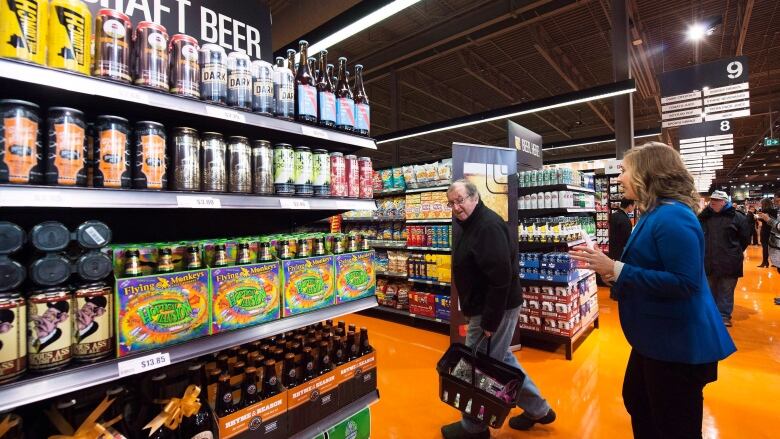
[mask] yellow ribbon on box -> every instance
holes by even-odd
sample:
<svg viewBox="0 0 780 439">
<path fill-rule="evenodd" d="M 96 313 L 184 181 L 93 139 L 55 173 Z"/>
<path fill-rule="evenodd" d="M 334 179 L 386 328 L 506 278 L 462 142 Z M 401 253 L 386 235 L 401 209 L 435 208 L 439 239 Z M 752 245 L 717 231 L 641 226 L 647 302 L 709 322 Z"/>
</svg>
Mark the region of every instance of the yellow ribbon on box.
<svg viewBox="0 0 780 439">
<path fill-rule="evenodd" d="M 109 421 L 102 423 L 97 423 L 98 420 L 109 407 L 113 403 L 114 399 L 109 399 L 106 397 L 90 414 L 76 431 L 64 418 L 58 410 L 54 409 L 45 411 L 51 421 L 61 434 L 59 435 L 50 436 L 49 439 L 113 439 L 113 435 L 108 431 L 108 427 L 118 422 L 122 419 L 122 414 Z"/>
<path fill-rule="evenodd" d="M 0 438 L 1 438 L 12 428 L 18 425 L 18 420 L 11 420 L 11 416 L 10 414 L 4 418 L 0 424 Z"/>
<path fill-rule="evenodd" d="M 194 415 L 199 411 L 201 404 L 198 397 L 200 393 L 200 387 L 193 385 L 188 385 L 182 398 L 173 398 L 166 404 L 161 413 L 157 415 L 154 419 L 144 426 L 143 429 L 151 428 L 149 436 L 164 425 L 172 430 L 176 430 L 184 417 L 189 417 Z"/>
</svg>

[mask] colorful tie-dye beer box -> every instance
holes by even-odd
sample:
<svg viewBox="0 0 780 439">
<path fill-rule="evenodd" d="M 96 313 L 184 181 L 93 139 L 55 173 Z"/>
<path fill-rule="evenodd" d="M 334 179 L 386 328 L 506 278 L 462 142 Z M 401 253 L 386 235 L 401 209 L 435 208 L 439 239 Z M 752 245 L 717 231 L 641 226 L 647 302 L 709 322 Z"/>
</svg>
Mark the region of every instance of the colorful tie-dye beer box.
<svg viewBox="0 0 780 439">
<path fill-rule="evenodd" d="M 334 260 L 333 256 L 317 256 L 313 257 L 281 261 L 284 280 L 283 309 L 283 317 L 299 314 L 323 308 L 335 304 Z"/>
<path fill-rule="evenodd" d="M 336 302 L 341 303 L 375 295 L 376 291 L 376 275 L 373 262 L 374 256 L 374 251 L 361 252 L 344 254 L 334 256 L 336 272 Z"/>
<path fill-rule="evenodd" d="M 138 352 L 167 346 L 209 334 L 210 306 L 209 281 L 207 270 L 195 270 L 192 271 L 120 279 L 116 281 L 117 311 L 118 356 L 123 356 Z"/>
<path fill-rule="evenodd" d="M 280 266 L 278 262 L 263 263 L 210 269 L 212 297 L 212 333 L 216 333 L 246 327 L 278 319 L 280 315 L 281 291 Z"/>
</svg>

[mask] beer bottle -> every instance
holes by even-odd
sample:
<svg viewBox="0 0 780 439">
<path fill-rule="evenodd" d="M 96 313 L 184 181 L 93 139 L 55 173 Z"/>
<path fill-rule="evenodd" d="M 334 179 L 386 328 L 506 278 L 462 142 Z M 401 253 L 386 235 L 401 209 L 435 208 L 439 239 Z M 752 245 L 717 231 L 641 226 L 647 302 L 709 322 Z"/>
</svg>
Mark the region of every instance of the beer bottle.
<svg viewBox="0 0 780 439">
<path fill-rule="evenodd" d="M 363 235 L 359 235 L 360 245 L 360 251 L 370 251 L 371 249 L 369 245 L 368 239 L 367 236 Z"/>
<path fill-rule="evenodd" d="M 347 252 L 349 253 L 353 253 L 358 251 L 358 248 L 356 239 L 355 235 L 350 234 L 349 236 L 348 234 L 348 241 Z"/>
<path fill-rule="evenodd" d="M 243 362 L 248 364 L 248 362 L 249 350 L 245 348 L 241 348 L 237 353 L 237 357 L 238 361 L 243 361 Z"/>
<path fill-rule="evenodd" d="M 148 412 L 146 418 L 142 418 L 144 423 L 141 425 L 145 425 L 160 413 L 169 401 L 169 399 L 166 393 L 165 384 L 168 377 L 164 372 L 151 377 L 151 388 L 154 395 L 152 402 L 153 404 Z M 159 439 L 176 439 L 176 432 L 163 425 L 157 430 L 149 435 L 148 438 Z"/>
<path fill-rule="evenodd" d="M 355 133 L 364 136 L 369 136 L 370 128 L 370 107 L 368 97 L 366 93 L 363 81 L 363 65 L 357 64 L 355 68 Z"/>
<path fill-rule="evenodd" d="M 199 247 L 195 245 L 192 245 L 187 248 L 187 270 L 196 270 L 202 268 L 202 264 Z"/>
<path fill-rule="evenodd" d="M 237 261 L 237 265 L 244 265 L 249 264 L 254 262 L 252 259 L 248 242 L 244 242 L 239 243 Z"/>
<path fill-rule="evenodd" d="M 338 328 L 339 328 L 344 331 L 346 331 L 346 322 L 342 320 L 339 320 L 337 323 Z"/>
<path fill-rule="evenodd" d="M 65 421 L 76 430 L 79 426 L 76 420 L 75 411 L 76 406 L 77 402 L 74 398 L 64 397 L 56 402 L 55 407 Z M 51 432 L 57 435 L 59 429 L 55 425 L 55 429 Z"/>
<path fill-rule="evenodd" d="M 328 64 L 327 67 L 327 73 L 333 85 L 334 96 L 335 95 L 338 82 L 338 78 L 336 74 L 335 67 L 333 64 Z"/>
<path fill-rule="evenodd" d="M 314 240 L 314 247 L 315 245 L 314 254 L 316 256 L 322 256 L 326 255 L 326 251 L 324 243 L 324 239 L 321 237 L 316 237 Z"/>
<path fill-rule="evenodd" d="M 101 423 L 103 423 L 117 418 L 121 416 L 118 421 L 111 426 L 112 429 L 126 438 L 129 437 L 129 433 L 132 431 L 127 422 L 125 415 L 125 407 L 126 403 L 125 396 L 125 388 L 121 386 L 113 386 L 106 391 L 106 397 L 114 400 L 102 416 Z M 73 427 L 78 428 L 78 426 Z"/>
<path fill-rule="evenodd" d="M 180 433 L 179 436 L 182 439 L 213 439 L 214 435 L 215 425 L 214 418 L 210 409 L 206 403 L 207 389 L 202 379 L 202 371 L 204 368 L 201 363 L 191 365 L 186 369 L 189 377 L 189 384 L 200 387 L 201 392 L 199 397 L 202 402 L 199 411 L 192 416 L 184 417 L 179 428 Z"/>
<path fill-rule="evenodd" d="M 320 375 L 330 372 L 333 368 L 331 360 L 331 353 L 328 341 L 321 341 L 319 344 L 318 367 Z"/>
<path fill-rule="evenodd" d="M 295 67 L 299 64 L 295 62 L 295 59 L 296 53 L 294 49 L 288 49 L 287 52 L 287 67 L 292 73 L 294 78 L 295 77 L 297 76 L 297 67 Z"/>
<path fill-rule="evenodd" d="M 354 324 L 349 324 L 348 327 L 348 332 L 356 332 L 356 325 Z"/>
<path fill-rule="evenodd" d="M 327 319 L 325 322 L 327 327 L 333 327 L 333 320 L 331 319 Z"/>
<path fill-rule="evenodd" d="M 280 259 L 285 260 L 293 259 L 293 254 L 289 244 L 289 240 L 283 240 L 281 244 L 282 246 L 279 257 Z"/>
<path fill-rule="evenodd" d="M 339 366 L 345 364 L 347 361 L 347 354 L 346 350 L 345 341 L 342 336 L 336 336 L 333 340 L 334 346 L 333 353 L 333 361 L 335 366 Z"/>
<path fill-rule="evenodd" d="M 348 60 L 344 57 L 339 57 L 338 81 L 335 92 L 336 98 L 336 128 L 345 131 L 353 131 L 354 127 L 354 101 L 352 97 L 352 92 L 349 85 L 347 75 L 348 74 L 346 64 Z"/>
<path fill-rule="evenodd" d="M 319 53 L 319 72 L 317 84 L 318 96 L 319 124 L 328 127 L 335 127 L 336 114 L 334 86 L 328 74 L 327 54 L 327 50 L 324 50 Z"/>
<path fill-rule="evenodd" d="M 294 73 L 288 67 L 288 63 L 284 57 L 277 57 L 274 69 L 274 116 L 280 118 L 288 120 L 292 120 L 294 116 Z"/>
<path fill-rule="evenodd" d="M 222 374 L 223 370 L 219 368 L 215 368 L 217 369 L 214 369 L 209 372 L 208 381 L 208 385 L 211 385 L 218 384 L 219 378 Z"/>
<path fill-rule="evenodd" d="M 141 268 L 140 253 L 138 249 L 132 248 L 134 249 L 126 249 L 124 256 L 124 273 L 125 277 L 137 277 L 143 275 Z"/>
<path fill-rule="evenodd" d="M 362 356 L 370 353 L 374 351 L 373 347 L 370 346 L 367 329 L 368 328 L 362 327 L 360 329 L 360 349 L 359 353 L 361 357 Z"/>
<path fill-rule="evenodd" d="M 253 351 L 248 353 L 246 363 L 249 367 L 256 367 L 256 360 L 260 355 L 259 351 Z"/>
<path fill-rule="evenodd" d="M 276 368 L 276 362 L 273 360 L 266 360 L 264 364 L 263 379 L 263 390 L 262 399 L 266 399 L 274 396 L 280 393 L 278 386 L 278 380 Z"/>
<path fill-rule="evenodd" d="M 299 43 L 300 65 L 295 77 L 296 93 L 296 120 L 303 122 L 313 123 L 317 123 L 317 92 L 314 78 L 312 75 L 308 55 L 308 42 L 302 39 Z"/>
<path fill-rule="evenodd" d="M 174 272 L 174 266 L 172 258 L 172 250 L 168 247 L 164 247 L 160 249 L 160 255 L 158 261 L 157 268 L 157 272 L 161 274 Z"/>
<path fill-rule="evenodd" d="M 217 417 L 224 417 L 230 415 L 236 411 L 233 401 L 233 393 L 231 383 L 230 384 L 231 378 L 229 374 L 222 374 L 219 378 L 215 404 L 215 410 Z"/>
<path fill-rule="evenodd" d="M 282 375 L 283 384 L 285 388 L 290 389 L 299 385 L 300 384 L 296 367 L 295 358 L 295 354 L 291 353 L 285 354 Z"/>
<path fill-rule="evenodd" d="M 215 245 L 215 253 L 213 267 L 217 268 L 221 267 L 225 267 L 229 265 L 227 252 L 225 244 L 221 243 Z"/>
<path fill-rule="evenodd" d="M 216 362 L 217 368 L 222 370 L 223 372 L 228 373 L 229 369 L 229 355 L 225 353 L 222 353 L 217 356 Z"/>
<path fill-rule="evenodd" d="M 244 374 L 246 366 L 246 362 L 240 360 L 234 363 L 233 362 L 233 366 L 231 374 L 233 376 L 238 376 Z"/>
<path fill-rule="evenodd" d="M 341 240 L 342 235 L 338 234 L 337 234 L 334 239 L 333 248 L 333 254 L 337 255 L 345 253 L 344 252 L 344 246 L 342 238 Z"/>
<path fill-rule="evenodd" d="M 259 257 L 258 255 L 259 262 L 269 262 L 273 261 L 273 256 L 270 249 L 270 242 L 264 241 L 260 243 Z"/>
<path fill-rule="evenodd" d="M 302 363 L 302 382 L 306 382 L 316 377 L 316 366 L 314 357 L 311 346 L 303 348 Z"/>
<path fill-rule="evenodd" d="M 245 371 L 245 376 L 242 383 L 241 394 L 241 406 L 244 408 L 249 407 L 257 403 L 261 400 L 260 393 L 257 370 L 255 367 L 248 367 Z"/>
<path fill-rule="evenodd" d="M 298 241 L 297 250 L 298 250 L 297 254 L 297 258 L 303 258 L 310 257 L 311 255 L 309 247 L 308 240 L 306 239 L 299 239 Z"/>
<path fill-rule="evenodd" d="M 349 331 L 347 337 L 348 341 L 347 342 L 348 346 L 347 361 L 351 361 L 359 357 L 359 347 L 355 331 Z"/>
</svg>

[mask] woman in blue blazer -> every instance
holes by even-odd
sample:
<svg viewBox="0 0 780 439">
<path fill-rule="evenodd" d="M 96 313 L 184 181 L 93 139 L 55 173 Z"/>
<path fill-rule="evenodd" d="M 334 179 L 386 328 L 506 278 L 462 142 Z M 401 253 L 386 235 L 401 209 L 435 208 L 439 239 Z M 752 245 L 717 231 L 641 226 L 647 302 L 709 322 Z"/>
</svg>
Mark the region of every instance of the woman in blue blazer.
<svg viewBox="0 0 780 439">
<path fill-rule="evenodd" d="M 612 285 L 612 293 L 618 300 L 621 325 L 627 340 L 632 348 L 623 383 L 624 405 L 631 416 L 634 438 L 702 438 L 703 386 L 717 379 L 717 363 L 734 352 L 736 348 L 725 328 L 708 286 L 704 265 L 704 246 L 703 233 L 695 213 L 699 208 L 699 198 L 693 179 L 676 151 L 664 144 L 652 143 L 630 150 L 624 157 L 619 182 L 623 185 L 625 197 L 636 200 L 642 215 L 627 243 L 619 261 L 614 261 L 597 249 L 581 246 L 574 249 L 573 257 L 586 263 Z"/>
</svg>

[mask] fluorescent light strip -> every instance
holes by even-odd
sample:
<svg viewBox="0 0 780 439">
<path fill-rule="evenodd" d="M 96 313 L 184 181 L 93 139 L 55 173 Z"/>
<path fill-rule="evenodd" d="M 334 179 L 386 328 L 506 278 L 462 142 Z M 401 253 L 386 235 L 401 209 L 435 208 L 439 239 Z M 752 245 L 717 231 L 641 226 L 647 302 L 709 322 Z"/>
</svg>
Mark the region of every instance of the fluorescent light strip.
<svg viewBox="0 0 780 439">
<path fill-rule="evenodd" d="M 421 0 L 397 0 L 371 13 L 349 25 L 309 47 L 309 53 L 317 53 L 330 47 L 358 33 L 416 3 Z"/>
<path fill-rule="evenodd" d="M 499 116 L 495 116 L 490 118 L 467 122 L 445 127 L 430 130 L 389 139 L 382 140 L 375 142 L 378 144 L 392 142 L 420 136 L 437 132 L 452 130 L 464 127 L 495 121 L 548 110 L 556 108 L 564 107 L 612 97 L 635 92 L 635 87 L 632 88 L 590 97 L 545 106 Z M 581 145 L 569 145 L 556 148 L 544 149 L 546 151 L 554 149 L 572 147 Z M 604 143 L 602 142 L 594 142 L 597 143 Z"/>
</svg>

